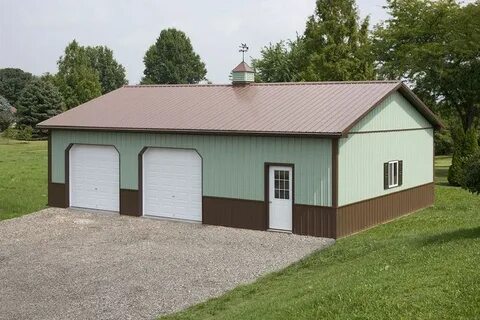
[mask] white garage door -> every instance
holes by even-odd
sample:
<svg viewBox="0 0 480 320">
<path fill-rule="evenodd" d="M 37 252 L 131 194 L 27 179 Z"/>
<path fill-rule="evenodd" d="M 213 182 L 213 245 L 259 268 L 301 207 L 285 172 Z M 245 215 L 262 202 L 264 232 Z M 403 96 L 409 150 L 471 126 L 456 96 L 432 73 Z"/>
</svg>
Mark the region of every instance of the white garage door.
<svg viewBox="0 0 480 320">
<path fill-rule="evenodd" d="M 143 155 L 143 215 L 198 221 L 202 220 L 202 162 L 201 158 L 195 150 L 159 148 L 149 148 Z"/>
<path fill-rule="evenodd" d="M 114 211 L 119 211 L 119 156 L 117 150 L 111 146 L 75 145 L 70 149 L 70 157 L 69 161 L 70 169 L 70 206 L 75 207 Z"/>
</svg>

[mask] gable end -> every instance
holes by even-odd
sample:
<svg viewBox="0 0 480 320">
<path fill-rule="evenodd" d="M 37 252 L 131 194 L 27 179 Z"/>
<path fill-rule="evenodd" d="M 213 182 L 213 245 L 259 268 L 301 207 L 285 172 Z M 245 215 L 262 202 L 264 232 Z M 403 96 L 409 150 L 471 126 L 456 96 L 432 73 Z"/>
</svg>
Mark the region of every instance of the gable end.
<svg viewBox="0 0 480 320">
<path fill-rule="evenodd" d="M 379 131 L 413 130 L 431 128 L 440 129 L 444 127 L 442 123 L 432 111 L 404 84 L 400 84 L 376 103 L 366 112 L 343 131 L 342 135 L 346 136 L 347 134 L 352 133 Z"/>
</svg>

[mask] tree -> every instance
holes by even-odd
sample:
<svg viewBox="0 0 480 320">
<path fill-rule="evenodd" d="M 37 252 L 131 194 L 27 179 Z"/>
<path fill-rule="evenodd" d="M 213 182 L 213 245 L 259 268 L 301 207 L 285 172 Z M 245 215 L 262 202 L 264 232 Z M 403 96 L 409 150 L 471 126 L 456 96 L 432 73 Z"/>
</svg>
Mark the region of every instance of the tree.
<svg viewBox="0 0 480 320">
<path fill-rule="evenodd" d="M 197 83 L 204 80 L 207 72 L 204 64 L 201 60 L 200 56 L 194 51 L 189 38 L 182 31 L 171 28 L 160 31 L 160 35 L 157 39 L 155 44 L 150 47 L 145 54 L 144 61 L 145 66 L 144 75 L 141 84 L 187 84 Z"/>
<path fill-rule="evenodd" d="M 124 85 L 128 84 L 125 73 L 125 68 L 114 59 L 112 50 L 105 46 L 97 46 L 93 47 L 86 47 L 86 52 L 89 58 L 91 67 L 98 72 L 100 82 L 102 90 L 102 94 L 104 94 L 114 90 Z"/>
<path fill-rule="evenodd" d="M 20 127 L 26 127 L 28 126 L 34 128 L 33 132 L 35 136 L 39 136 L 40 132 L 35 127 L 38 123 L 61 113 L 64 109 L 64 105 L 62 96 L 55 86 L 51 82 L 40 80 L 32 80 L 25 88 L 22 92 L 18 100 L 17 109 L 18 117 L 18 121 L 17 125 Z"/>
<path fill-rule="evenodd" d="M 74 40 L 66 47 L 64 55 L 58 60 L 58 72 L 55 77 L 55 82 L 64 99 L 67 108 L 70 109 L 101 95 L 102 91 L 98 73 L 91 65 L 89 57 L 84 47 L 82 47 Z"/>
<path fill-rule="evenodd" d="M 376 28 L 375 35 L 375 49 L 378 60 L 379 70 L 383 77 L 394 78 L 403 78 L 408 80 L 414 85 L 417 92 L 421 92 L 423 97 L 430 95 L 432 100 L 436 102 L 443 112 L 454 111 L 460 123 L 464 133 L 476 125 L 480 116 L 480 2 L 463 6 L 452 0 L 388 0 L 387 9 L 392 17 Z"/>
<path fill-rule="evenodd" d="M 369 18 L 360 21 L 354 0 L 317 0 L 314 14 L 308 18 L 305 32 L 294 41 L 282 42 L 262 48 L 261 57 L 253 62 L 259 74 L 258 81 L 272 82 L 295 81 L 321 81 L 370 80 L 375 77 L 374 61 L 368 28 Z"/>
<path fill-rule="evenodd" d="M 475 156 L 471 157 L 471 158 L 465 169 L 465 180 L 462 186 L 465 189 L 475 194 L 480 194 L 480 155 L 478 152 Z"/>
<path fill-rule="evenodd" d="M 300 74 L 300 67 L 302 52 L 302 42 L 298 39 L 294 41 L 281 41 L 275 44 L 270 44 L 261 50 L 261 59 L 253 59 L 253 66 L 256 71 L 256 82 L 288 82 L 301 81 Z"/>
<path fill-rule="evenodd" d="M 315 81 L 334 80 L 338 81 L 355 80 L 372 80 L 375 76 L 373 58 L 371 51 L 371 43 L 368 30 L 369 18 L 360 21 L 357 8 L 354 0 L 317 0 L 315 13 L 308 19 L 304 36 L 307 66 L 302 72 L 302 78 L 308 81 Z"/>
<path fill-rule="evenodd" d="M 453 155 L 452 160 L 452 164 L 449 169 L 448 174 L 448 180 L 450 185 L 459 186 L 464 185 L 466 176 L 466 172 L 465 169 L 470 161 L 472 156 L 478 154 L 479 148 L 477 134 L 476 130 L 473 128 L 468 129 L 465 134 L 462 129 L 457 127 L 452 131 L 452 136 L 455 142 Z"/>
<path fill-rule="evenodd" d="M 10 126 L 14 121 L 15 120 L 14 115 L 12 111 L 12 107 L 11 105 L 6 98 L 0 95 L 0 131 L 3 131 L 10 127 Z"/>
<path fill-rule="evenodd" d="M 0 69 L 0 95 L 6 98 L 11 105 L 15 105 L 20 93 L 28 83 L 32 80 L 33 76 L 29 73 L 17 68 L 7 68 L 3 69 Z"/>
</svg>

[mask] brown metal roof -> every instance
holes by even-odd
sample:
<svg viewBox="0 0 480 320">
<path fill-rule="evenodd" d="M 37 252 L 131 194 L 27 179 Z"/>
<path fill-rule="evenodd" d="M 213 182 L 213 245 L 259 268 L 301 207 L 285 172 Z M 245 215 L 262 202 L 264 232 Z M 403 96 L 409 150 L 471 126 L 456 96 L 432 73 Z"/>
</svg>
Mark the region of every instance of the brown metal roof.
<svg viewBox="0 0 480 320">
<path fill-rule="evenodd" d="M 250 67 L 247 63 L 243 62 L 242 62 L 236 66 L 232 71 L 233 72 L 249 72 L 253 73 L 254 71 L 254 69 Z"/>
<path fill-rule="evenodd" d="M 126 86 L 104 95 L 38 124 L 39 128 L 60 128 L 179 132 L 254 134 L 310 135 L 333 136 L 345 135 L 350 128 L 391 93 L 398 90 L 436 127 L 442 127 L 441 123 L 429 109 L 401 82 L 393 81 L 373 81 L 371 82 L 339 82 L 252 84 L 243 86 L 221 85 L 172 85 Z"/>
</svg>

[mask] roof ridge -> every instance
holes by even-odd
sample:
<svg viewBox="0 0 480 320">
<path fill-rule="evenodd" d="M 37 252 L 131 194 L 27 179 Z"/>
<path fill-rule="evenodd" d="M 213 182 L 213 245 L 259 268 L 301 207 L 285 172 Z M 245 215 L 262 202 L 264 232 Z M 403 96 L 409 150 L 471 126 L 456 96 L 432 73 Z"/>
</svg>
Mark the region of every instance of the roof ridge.
<svg viewBox="0 0 480 320">
<path fill-rule="evenodd" d="M 403 81 L 399 80 L 361 80 L 357 81 L 322 81 L 300 82 L 284 82 L 262 83 L 253 83 L 249 85 L 262 85 L 266 86 L 271 85 L 275 86 L 276 85 L 280 86 L 283 85 L 327 85 L 336 84 L 340 85 L 345 84 L 376 84 L 383 83 L 387 84 L 392 83 L 400 83 Z"/>
<path fill-rule="evenodd" d="M 153 84 L 145 85 L 137 84 L 135 85 L 124 85 L 123 88 L 141 88 L 146 87 L 144 88 L 153 87 L 215 87 L 220 86 L 222 87 L 227 86 L 231 86 L 231 84 Z"/>
<path fill-rule="evenodd" d="M 357 84 L 395 84 L 402 83 L 402 80 L 363 80 L 359 81 L 328 81 L 306 82 L 283 82 L 261 83 L 252 83 L 248 86 L 275 86 L 298 85 L 329 85 L 336 84 L 334 85 Z M 145 85 L 138 84 L 134 85 L 124 85 L 123 88 L 144 88 L 167 87 L 230 87 L 234 85 L 230 84 L 155 84 Z"/>
</svg>

